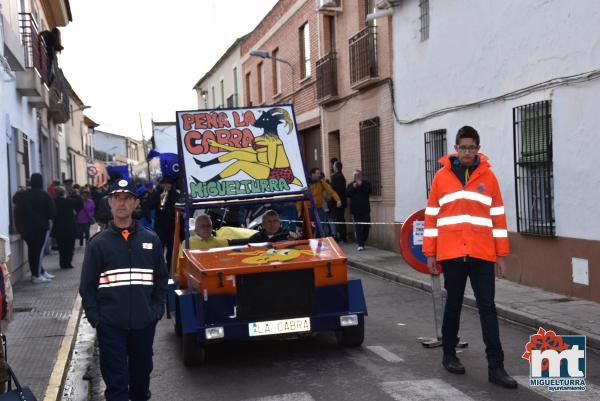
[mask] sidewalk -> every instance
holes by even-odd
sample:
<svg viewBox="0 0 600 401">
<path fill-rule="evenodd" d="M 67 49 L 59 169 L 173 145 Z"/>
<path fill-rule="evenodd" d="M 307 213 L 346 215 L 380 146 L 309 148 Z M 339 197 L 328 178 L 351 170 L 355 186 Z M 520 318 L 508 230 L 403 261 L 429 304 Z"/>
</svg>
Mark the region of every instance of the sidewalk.
<svg viewBox="0 0 600 401">
<path fill-rule="evenodd" d="M 14 315 L 6 333 L 8 361 L 22 384 L 30 387 L 39 401 L 56 401 L 70 354 L 80 315 L 80 300 L 77 295 L 84 252 L 84 248 L 76 245 L 73 263 L 74 269 L 59 269 L 58 252 L 44 257 L 43 264 L 45 269 L 56 276 L 50 284 L 31 284 L 29 276 L 14 285 Z"/>
<path fill-rule="evenodd" d="M 554 329 L 558 334 L 569 335 L 587 335 L 587 346 L 600 350 L 600 304 L 591 301 L 569 297 L 565 295 L 551 292 L 501 279 L 496 279 L 496 302 L 497 312 L 499 316 L 528 326 L 535 330 L 540 326 L 547 330 Z M 364 251 L 358 252 L 354 243 L 344 243 L 340 245 L 347 256 L 349 265 L 382 277 L 431 292 L 431 285 L 429 276 L 416 271 L 407 265 L 400 254 L 393 252 L 369 247 Z M 475 301 L 471 287 L 467 284 L 464 303 L 476 307 Z"/>
</svg>

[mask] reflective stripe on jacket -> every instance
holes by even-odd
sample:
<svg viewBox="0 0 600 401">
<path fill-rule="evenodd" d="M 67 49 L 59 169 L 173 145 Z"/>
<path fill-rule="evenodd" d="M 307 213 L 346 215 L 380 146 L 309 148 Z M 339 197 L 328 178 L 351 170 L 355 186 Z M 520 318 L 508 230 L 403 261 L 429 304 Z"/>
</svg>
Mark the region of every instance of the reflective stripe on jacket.
<svg viewBox="0 0 600 401">
<path fill-rule="evenodd" d="M 94 327 L 99 323 L 104 323 L 117 328 L 140 330 L 160 319 L 163 313 L 167 286 L 168 276 L 161 242 L 156 234 L 138 224 L 127 236 L 123 236 L 120 230 L 110 223 L 107 228 L 90 239 L 84 258 L 79 292 L 88 321 Z"/>
<path fill-rule="evenodd" d="M 426 208 L 423 247 L 423 255 L 436 257 L 438 261 L 447 260 L 468 256 L 489 261 L 496 261 L 496 256 L 507 256 L 509 252 L 509 244 L 504 206 L 497 179 L 490 167 L 487 156 L 479 153 L 480 163 L 470 176 L 464 187 L 452 170 L 450 157 L 455 155 L 447 155 L 438 161 L 444 166 L 435 174 Z"/>
</svg>

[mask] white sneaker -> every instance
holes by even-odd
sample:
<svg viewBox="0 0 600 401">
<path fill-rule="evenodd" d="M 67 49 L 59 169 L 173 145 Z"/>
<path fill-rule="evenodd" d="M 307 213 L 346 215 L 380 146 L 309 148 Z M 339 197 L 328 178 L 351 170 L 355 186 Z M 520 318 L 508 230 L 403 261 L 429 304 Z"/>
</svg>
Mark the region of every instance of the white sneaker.
<svg viewBox="0 0 600 401">
<path fill-rule="evenodd" d="M 357 251 L 363 251 L 365 248 L 361 246 L 359 246 L 358 248 L 357 246 Z"/>
<path fill-rule="evenodd" d="M 34 284 L 50 283 L 51 281 L 51 280 L 43 276 L 40 276 L 36 277 L 32 277 L 31 282 Z"/>
<path fill-rule="evenodd" d="M 49 272 L 46 271 L 41 275 L 47 279 L 48 279 L 52 280 L 51 279 L 55 278 L 55 275 L 49 273 Z"/>
</svg>

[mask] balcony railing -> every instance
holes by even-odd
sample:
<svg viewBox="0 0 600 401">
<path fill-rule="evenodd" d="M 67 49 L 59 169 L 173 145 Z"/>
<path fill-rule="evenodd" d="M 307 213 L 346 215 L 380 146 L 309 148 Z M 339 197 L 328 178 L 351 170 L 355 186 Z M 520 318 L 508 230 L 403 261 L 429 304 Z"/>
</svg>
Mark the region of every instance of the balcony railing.
<svg viewBox="0 0 600 401">
<path fill-rule="evenodd" d="M 367 26 L 367 27 L 349 39 L 350 67 L 351 86 L 355 87 L 378 77 L 377 54 L 376 49 L 377 47 L 376 26 Z"/>
<path fill-rule="evenodd" d="M 38 71 L 44 83 L 48 85 L 49 84 L 48 63 L 48 57 L 45 44 L 39 33 L 38 26 L 30 13 L 19 13 L 19 23 L 21 38 L 25 53 L 25 64 L 26 68 L 32 68 Z"/>
<path fill-rule="evenodd" d="M 336 52 L 331 52 L 317 61 L 316 64 L 316 68 L 317 100 L 324 100 L 338 96 L 337 77 L 337 56 Z"/>
</svg>

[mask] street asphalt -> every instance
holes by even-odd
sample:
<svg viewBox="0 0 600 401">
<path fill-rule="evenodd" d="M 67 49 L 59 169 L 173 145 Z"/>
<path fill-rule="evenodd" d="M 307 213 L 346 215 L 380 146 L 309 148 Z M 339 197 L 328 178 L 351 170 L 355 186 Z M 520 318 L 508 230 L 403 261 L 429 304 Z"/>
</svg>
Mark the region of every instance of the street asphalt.
<svg viewBox="0 0 600 401">
<path fill-rule="evenodd" d="M 515 390 L 504 389 L 487 382 L 487 369 L 477 311 L 466 306 L 463 310 L 460 337 L 470 345 L 458 353 L 467 370 L 466 375 L 451 375 L 441 365 L 441 348 L 425 349 L 415 340 L 421 336 L 432 336 L 434 332 L 432 299 L 430 293 L 360 271 L 352 269 L 351 276 L 362 279 L 369 311 L 366 321 L 366 337 L 362 347 L 350 349 L 337 347 L 333 334 L 325 333 L 311 338 L 287 340 L 268 339 L 254 342 L 222 343 L 209 349 L 208 360 L 202 367 L 185 368 L 182 363 L 181 340 L 173 332 L 173 320 L 163 319 L 159 324 L 155 341 L 154 368 L 151 385 L 153 400 L 167 401 L 230 400 L 294 401 L 323 400 L 545 400 L 600 400 L 600 355 L 590 349 L 587 353 L 587 377 L 588 391 L 579 394 L 538 392 L 529 389 L 527 383 L 529 372 L 528 362 L 521 358 L 525 344 L 534 333 L 533 329 L 505 320 L 499 322 L 506 359 L 506 370 L 526 385 Z M 93 400 L 101 400 L 101 382 L 96 365 L 88 372 L 91 376 Z M 77 386 L 77 378 L 71 377 L 71 384 Z"/>
</svg>

